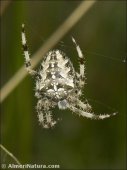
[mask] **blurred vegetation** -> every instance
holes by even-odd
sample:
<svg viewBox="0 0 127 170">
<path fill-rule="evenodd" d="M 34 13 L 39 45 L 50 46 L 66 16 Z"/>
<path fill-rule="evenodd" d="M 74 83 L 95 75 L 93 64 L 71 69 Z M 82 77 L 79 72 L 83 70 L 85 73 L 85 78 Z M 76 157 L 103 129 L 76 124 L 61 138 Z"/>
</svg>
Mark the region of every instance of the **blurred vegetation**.
<svg viewBox="0 0 127 170">
<path fill-rule="evenodd" d="M 70 37 L 73 35 L 79 44 L 84 54 L 86 62 L 86 68 L 87 84 L 84 89 L 84 98 L 89 99 L 89 103 L 93 106 L 93 110 L 97 113 L 111 113 L 115 110 L 119 112 L 117 116 L 101 121 L 97 121 L 83 118 L 71 113 L 69 110 L 63 111 L 56 108 L 53 113 L 63 119 L 52 130 L 45 130 L 39 125 L 35 108 L 37 100 L 34 96 L 34 89 L 35 83 L 28 75 L 20 84 L 6 99 L 2 104 L 1 109 L 1 130 L 2 144 L 6 147 L 19 159 L 22 164 L 26 163 L 37 164 L 59 164 L 62 169 L 125 169 L 126 159 L 126 104 L 126 71 L 125 67 L 126 63 L 124 62 L 126 54 L 126 16 L 125 1 L 99 1 L 90 9 L 86 16 L 82 17 L 80 21 L 66 35 L 56 47 L 64 50 L 74 64 L 77 71 L 78 68 L 77 54 Z M 46 40 L 80 3 L 80 1 L 63 1 L 12 1 L 1 18 L 1 86 L 3 86 L 18 70 L 24 63 L 24 59 L 21 44 L 21 24 L 26 23 L 26 31 L 30 53 L 33 54 Z M 11 161 L 4 152 L 2 155 L 2 161 L 6 163 Z"/>
</svg>

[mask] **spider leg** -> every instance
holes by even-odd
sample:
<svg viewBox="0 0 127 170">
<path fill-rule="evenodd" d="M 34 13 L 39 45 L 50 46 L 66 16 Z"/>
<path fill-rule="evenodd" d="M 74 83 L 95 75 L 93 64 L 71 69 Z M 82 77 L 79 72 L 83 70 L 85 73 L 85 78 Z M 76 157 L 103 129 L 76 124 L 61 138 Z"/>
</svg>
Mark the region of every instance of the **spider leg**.
<svg viewBox="0 0 127 170">
<path fill-rule="evenodd" d="M 41 100 L 38 101 L 37 105 L 36 109 L 37 107 L 38 117 L 39 121 L 42 126 L 44 127 L 42 128 L 48 128 L 52 127 L 56 124 L 56 120 L 55 122 L 52 117 L 51 112 L 49 109 L 48 104 L 47 106 L 48 102 L 46 104 L 46 101 L 45 101 L 41 99 Z"/>
<path fill-rule="evenodd" d="M 89 105 L 88 101 L 86 104 L 81 101 L 82 100 L 76 99 L 77 106 L 78 106 L 82 109 L 86 111 L 91 111 L 92 109 L 93 108 Z"/>
<path fill-rule="evenodd" d="M 97 120 L 101 119 L 110 118 L 108 117 L 112 116 L 116 115 L 116 113 L 110 114 L 112 115 L 106 114 L 100 115 L 96 115 L 93 113 L 87 112 L 77 108 L 71 105 L 70 107 L 69 105 L 70 110 L 71 110 L 76 113 L 80 116 L 81 116 L 93 119 L 99 119 Z"/>
<path fill-rule="evenodd" d="M 76 42 L 76 41 L 72 36 L 72 40 L 76 47 L 77 52 L 79 57 L 80 68 L 80 72 L 79 76 L 80 80 L 80 86 L 82 87 L 84 84 L 84 74 L 85 68 L 84 61 L 83 54 L 79 46 Z"/>
<path fill-rule="evenodd" d="M 28 50 L 28 48 L 26 40 L 25 29 L 24 30 L 25 25 L 23 23 L 22 26 L 22 31 L 21 35 L 22 39 L 22 45 L 24 53 L 25 59 L 26 68 L 29 74 L 31 75 L 35 75 L 38 73 L 32 69 L 31 66 L 30 58 Z"/>
</svg>

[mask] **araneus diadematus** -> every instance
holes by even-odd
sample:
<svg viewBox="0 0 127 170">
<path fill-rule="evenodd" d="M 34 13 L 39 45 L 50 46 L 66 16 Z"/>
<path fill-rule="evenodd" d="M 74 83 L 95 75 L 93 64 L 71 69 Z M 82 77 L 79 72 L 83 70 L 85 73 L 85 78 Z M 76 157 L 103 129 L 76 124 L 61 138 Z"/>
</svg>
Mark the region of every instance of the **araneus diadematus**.
<svg viewBox="0 0 127 170">
<path fill-rule="evenodd" d="M 80 95 L 81 97 L 83 87 L 85 83 L 85 77 L 84 72 L 85 68 L 83 55 L 81 50 L 79 46 L 73 37 L 72 38 L 73 43 L 75 44 L 79 59 L 80 67 L 80 71 L 78 74 L 75 70 L 70 60 L 66 55 L 65 53 L 60 50 L 57 49 L 49 51 L 43 58 L 43 60 L 38 71 L 36 71 L 31 68 L 31 64 L 28 50 L 24 28 L 24 24 L 22 24 L 22 42 L 25 58 L 26 69 L 30 75 L 34 76 L 36 81 L 35 96 L 38 98 L 37 109 L 39 121 L 42 125 L 44 128 L 48 128 L 53 127 L 56 123 L 52 116 L 51 110 L 56 106 L 60 109 L 69 109 L 77 114 L 82 116 L 85 117 L 93 119 L 104 119 L 109 117 L 112 116 L 108 114 L 102 115 L 95 115 L 95 114 L 91 112 L 91 106 L 87 103 L 83 103 L 80 99 Z M 111 114 L 115 116 L 116 113 Z"/>
</svg>

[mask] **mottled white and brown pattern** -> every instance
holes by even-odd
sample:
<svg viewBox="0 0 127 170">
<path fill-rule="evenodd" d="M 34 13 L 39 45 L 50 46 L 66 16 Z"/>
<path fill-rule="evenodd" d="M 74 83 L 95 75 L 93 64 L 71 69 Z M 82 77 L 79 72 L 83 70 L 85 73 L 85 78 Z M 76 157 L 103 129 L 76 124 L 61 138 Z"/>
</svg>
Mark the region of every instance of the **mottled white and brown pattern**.
<svg viewBox="0 0 127 170">
<path fill-rule="evenodd" d="M 110 115 L 109 114 L 101 115 L 95 115 L 91 110 L 91 106 L 87 103 L 83 103 L 80 99 L 80 97 L 82 93 L 82 88 L 84 87 L 85 81 L 85 74 L 84 76 L 85 69 L 84 60 L 82 52 L 79 46 L 73 37 L 72 38 L 73 43 L 75 44 L 79 59 L 80 69 L 79 73 L 76 72 L 74 68 L 72 63 L 65 53 L 60 50 L 56 49 L 48 52 L 43 58 L 43 60 L 38 71 L 32 70 L 31 65 L 30 58 L 26 41 L 26 38 L 24 28 L 24 24 L 22 24 L 22 42 L 25 59 L 26 68 L 30 75 L 34 76 L 36 81 L 35 96 L 37 97 L 38 101 L 36 109 L 37 109 L 39 121 L 41 125 L 45 128 L 48 128 L 53 127 L 56 123 L 56 122 L 53 118 L 52 113 L 52 109 L 57 106 L 60 110 L 69 109 L 74 112 L 80 116 L 80 115 L 84 117 L 95 119 L 102 119 L 110 117 Z M 111 114 L 115 116 L 115 113 Z"/>
</svg>

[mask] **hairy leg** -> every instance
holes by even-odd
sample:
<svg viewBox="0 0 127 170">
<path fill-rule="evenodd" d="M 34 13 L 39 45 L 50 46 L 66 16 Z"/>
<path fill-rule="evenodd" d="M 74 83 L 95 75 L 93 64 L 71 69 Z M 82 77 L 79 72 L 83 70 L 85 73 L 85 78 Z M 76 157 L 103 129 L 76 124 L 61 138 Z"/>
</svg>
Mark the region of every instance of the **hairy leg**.
<svg viewBox="0 0 127 170">
<path fill-rule="evenodd" d="M 91 111 L 92 109 L 92 107 L 90 106 L 88 102 L 84 103 L 80 100 L 78 99 L 76 99 L 77 106 L 78 106 L 85 111 Z"/>
<path fill-rule="evenodd" d="M 22 34 L 21 32 L 22 40 L 22 45 L 24 53 L 25 59 L 26 68 L 30 75 L 35 75 L 36 74 L 36 70 L 35 72 L 31 67 L 31 63 L 30 56 L 28 50 L 27 42 L 26 41 L 25 28 L 23 27 L 25 27 L 23 23 L 22 26 Z"/>
<path fill-rule="evenodd" d="M 47 102 L 49 101 L 43 100 L 42 99 L 38 101 L 37 105 L 36 109 L 37 107 L 38 117 L 39 121 L 41 125 L 45 128 L 49 128 L 54 126 L 56 124 L 56 120 L 55 122 L 52 117 L 51 112 L 49 109 L 50 109 L 49 105 L 51 104 Z"/>
<path fill-rule="evenodd" d="M 77 74 L 77 76 L 79 79 L 79 83 L 80 87 L 83 87 L 85 83 L 85 75 L 84 77 L 85 68 L 84 57 L 82 52 L 79 46 L 76 42 L 76 41 L 72 36 L 72 40 L 74 44 L 75 44 L 79 59 L 80 68 L 80 72 L 81 73 Z"/>
<path fill-rule="evenodd" d="M 101 120 L 106 118 L 110 118 L 108 117 L 112 116 L 116 115 L 116 113 L 110 114 L 112 115 L 106 114 L 100 115 L 96 115 L 93 113 L 88 112 L 77 108 L 71 105 L 70 107 L 69 105 L 69 109 L 71 110 L 80 116 L 81 116 L 93 119 L 99 119 L 97 120 L 101 119 Z"/>
</svg>

